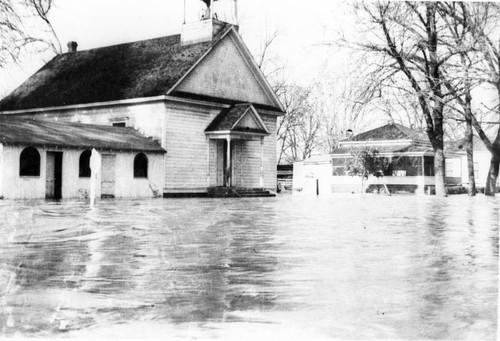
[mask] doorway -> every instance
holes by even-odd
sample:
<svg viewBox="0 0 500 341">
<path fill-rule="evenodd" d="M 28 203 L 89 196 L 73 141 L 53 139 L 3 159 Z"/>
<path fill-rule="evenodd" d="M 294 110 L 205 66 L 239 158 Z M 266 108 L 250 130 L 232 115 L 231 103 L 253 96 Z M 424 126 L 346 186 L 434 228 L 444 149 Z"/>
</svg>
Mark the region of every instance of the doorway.
<svg viewBox="0 0 500 341">
<path fill-rule="evenodd" d="M 236 153 L 235 148 L 237 145 L 234 140 L 230 142 L 230 158 L 228 159 L 228 140 L 217 140 L 217 144 L 216 175 L 216 186 L 232 187 L 232 185 L 235 185 L 233 168 L 233 163 L 234 157 Z"/>
<path fill-rule="evenodd" d="M 103 154 L 101 158 L 101 198 L 115 198 L 115 173 L 116 155 L 108 154 Z"/>
<path fill-rule="evenodd" d="M 62 160 L 63 152 L 47 152 L 46 169 L 46 199 L 62 199 Z"/>
</svg>

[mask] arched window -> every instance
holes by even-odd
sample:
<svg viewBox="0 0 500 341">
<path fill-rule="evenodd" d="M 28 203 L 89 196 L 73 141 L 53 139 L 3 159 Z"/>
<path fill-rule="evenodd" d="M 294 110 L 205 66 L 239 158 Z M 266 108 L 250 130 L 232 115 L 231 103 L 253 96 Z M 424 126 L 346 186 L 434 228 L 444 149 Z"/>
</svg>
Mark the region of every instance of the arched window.
<svg viewBox="0 0 500 341">
<path fill-rule="evenodd" d="M 91 175 L 90 163 L 91 151 L 89 150 L 85 150 L 85 151 L 81 153 L 79 160 L 79 177 L 90 177 Z"/>
<path fill-rule="evenodd" d="M 20 157 L 20 173 L 19 171 L 20 176 L 40 176 L 40 155 L 36 148 L 31 147 L 27 147 L 21 152 Z"/>
<path fill-rule="evenodd" d="M 143 153 L 138 153 L 140 154 L 137 154 L 134 160 L 134 177 L 137 178 L 147 178 L 148 174 L 148 160 L 147 156 Z"/>
</svg>

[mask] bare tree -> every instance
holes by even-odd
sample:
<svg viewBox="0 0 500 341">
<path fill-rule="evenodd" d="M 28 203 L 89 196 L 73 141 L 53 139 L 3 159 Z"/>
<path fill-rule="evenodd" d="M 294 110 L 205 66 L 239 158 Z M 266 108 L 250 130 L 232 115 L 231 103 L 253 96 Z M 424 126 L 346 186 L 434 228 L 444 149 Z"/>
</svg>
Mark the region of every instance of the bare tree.
<svg viewBox="0 0 500 341">
<path fill-rule="evenodd" d="M 498 105 L 493 111 L 493 122 L 496 126 L 497 131 L 495 139 L 490 139 L 485 130 L 485 124 L 478 119 L 479 112 L 473 112 L 471 89 L 483 80 L 495 87 L 497 95 L 497 102 L 500 103 L 500 46 L 496 44 L 493 36 L 498 35 L 500 14 L 500 6 L 495 3 L 462 3 L 446 2 L 439 5 L 440 11 L 449 28 L 455 44 L 453 48 L 457 51 L 459 57 L 458 68 L 460 72 L 458 77 L 447 77 L 445 84 L 462 108 L 467 126 L 468 149 L 472 149 L 472 126 L 474 128 L 485 145 L 492 155 L 488 175 L 486 180 L 485 191 L 486 195 L 494 196 L 496 184 L 498 178 L 500 158 L 500 109 Z M 472 160 L 469 160 L 469 177 L 471 177 L 470 172 L 474 170 L 471 165 Z M 451 66 L 452 73 L 456 73 L 457 67 Z M 473 152 L 467 150 L 468 156 Z M 497 38 L 500 44 L 500 37 Z"/>
<path fill-rule="evenodd" d="M 424 119 L 426 127 L 426 132 L 434 151 L 434 161 L 436 196 L 446 196 L 445 181 L 444 136 L 443 124 L 444 120 L 444 107 L 447 99 L 442 80 L 442 65 L 450 56 L 440 49 L 439 39 L 443 29 L 438 17 L 437 6 L 435 2 L 379 2 L 361 3 L 358 7 L 368 18 L 368 22 L 372 33 L 366 37 L 367 42 L 357 42 L 352 44 L 363 50 L 379 56 L 382 60 L 383 71 L 391 78 L 402 76 L 411 87 L 414 98 L 418 101 L 420 112 Z"/>
<path fill-rule="evenodd" d="M 366 120 L 362 120 L 365 107 L 357 104 L 356 97 L 357 87 L 354 85 L 359 81 L 355 77 L 336 74 L 331 74 L 326 76 L 320 81 L 316 82 L 312 90 L 314 94 L 314 98 L 317 115 L 321 123 L 320 130 L 320 147 L 323 152 L 330 153 L 338 146 L 339 141 L 345 138 L 348 129 L 358 132 L 365 127 Z"/>
<path fill-rule="evenodd" d="M 26 0 L 29 8 L 30 6 L 36 13 L 38 17 L 44 22 L 47 27 L 49 31 L 49 35 L 43 41 L 57 54 L 62 54 L 62 49 L 60 41 L 48 16 L 51 9 L 53 5 L 53 0 Z"/>
<path fill-rule="evenodd" d="M 490 35 L 494 35 L 490 32 L 488 32 L 483 28 L 478 27 L 479 34 L 482 42 L 481 47 L 482 53 L 484 57 L 484 68 L 487 78 L 487 82 L 495 87 L 498 101 L 496 109 L 497 134 L 493 140 L 488 139 L 483 131 L 481 126 L 477 120 L 473 120 L 472 123 L 483 141 L 485 145 L 492 155 L 487 179 L 485 187 L 485 195 L 495 196 L 496 185 L 499 173 L 500 157 L 500 38 L 497 38 L 497 44 Z M 498 26 L 499 10 L 498 4 L 491 4 L 492 8 L 495 12 L 493 23 Z"/>
<path fill-rule="evenodd" d="M 311 156 L 312 152 L 319 146 L 319 135 L 321 123 L 313 105 L 311 87 L 306 87 L 295 85 L 288 85 L 283 88 L 280 94 L 280 98 L 285 108 L 286 114 L 279 119 L 278 126 L 278 145 L 280 149 L 278 160 L 280 163 L 284 158 L 286 162 L 292 162 L 302 160 Z"/>
<path fill-rule="evenodd" d="M 26 0 L 22 1 L 6 0 L 0 0 L 0 69 L 10 62 L 18 62 L 22 53 L 27 51 L 34 52 L 39 52 L 49 48 L 60 54 L 61 50 L 57 37 L 48 17 L 49 12 L 52 6 L 52 0 Z M 49 27 L 49 35 L 39 30 L 40 26 L 45 27 Z M 33 26 L 37 28 L 36 32 L 31 32 L 29 26 Z"/>
<path fill-rule="evenodd" d="M 472 109 L 472 90 L 474 86 L 471 74 L 478 61 L 477 58 L 478 54 L 475 50 L 478 43 L 472 27 L 472 23 L 467 20 L 463 20 L 465 12 L 468 12 L 467 4 L 460 2 L 440 2 L 438 5 L 438 10 L 442 18 L 449 33 L 449 39 L 446 35 L 440 43 L 448 47 L 450 58 L 443 69 L 444 81 L 445 86 L 453 97 L 452 103 L 458 103 L 458 108 L 452 105 L 452 109 L 459 111 L 465 123 L 465 148 L 466 152 L 469 184 L 468 193 L 470 197 L 476 195 L 476 186 L 474 172 L 473 149 L 473 132 L 472 121 L 474 117 Z"/>
<path fill-rule="evenodd" d="M 20 51 L 20 43 L 25 37 L 23 33 L 23 29 L 20 17 L 14 7 L 10 0 L 0 0 L 0 67 L 2 67 L 10 61 L 16 61 Z"/>
</svg>

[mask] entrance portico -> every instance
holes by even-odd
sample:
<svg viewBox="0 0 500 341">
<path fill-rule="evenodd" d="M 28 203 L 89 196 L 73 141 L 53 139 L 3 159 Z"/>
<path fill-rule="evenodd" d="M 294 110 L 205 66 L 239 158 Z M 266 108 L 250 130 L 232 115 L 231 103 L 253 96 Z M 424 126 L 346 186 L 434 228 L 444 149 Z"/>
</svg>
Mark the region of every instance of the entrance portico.
<svg viewBox="0 0 500 341">
<path fill-rule="evenodd" d="M 215 186 L 260 188 L 264 188 L 264 174 L 263 170 L 264 158 L 264 138 L 271 134 L 252 104 L 238 104 L 221 112 L 214 120 L 205 131 L 207 138 L 207 187 Z M 214 146 L 210 141 L 215 141 L 215 154 L 210 152 L 210 148 Z M 210 164 L 215 163 L 215 172 L 211 171 Z"/>
</svg>

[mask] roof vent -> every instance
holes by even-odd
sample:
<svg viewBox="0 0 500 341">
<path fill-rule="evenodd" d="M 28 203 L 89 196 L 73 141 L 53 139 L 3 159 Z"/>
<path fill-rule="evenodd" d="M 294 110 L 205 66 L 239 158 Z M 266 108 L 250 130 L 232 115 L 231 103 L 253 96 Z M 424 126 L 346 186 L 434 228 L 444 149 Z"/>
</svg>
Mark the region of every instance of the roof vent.
<svg viewBox="0 0 500 341">
<path fill-rule="evenodd" d="M 75 52 L 77 51 L 78 43 L 74 41 L 69 41 L 67 44 L 68 49 L 68 53 Z"/>
</svg>

